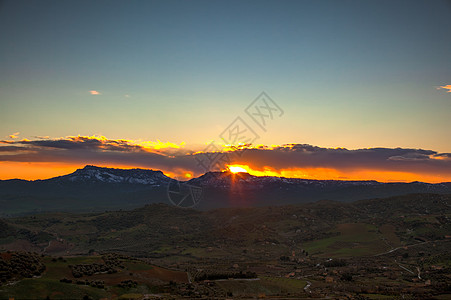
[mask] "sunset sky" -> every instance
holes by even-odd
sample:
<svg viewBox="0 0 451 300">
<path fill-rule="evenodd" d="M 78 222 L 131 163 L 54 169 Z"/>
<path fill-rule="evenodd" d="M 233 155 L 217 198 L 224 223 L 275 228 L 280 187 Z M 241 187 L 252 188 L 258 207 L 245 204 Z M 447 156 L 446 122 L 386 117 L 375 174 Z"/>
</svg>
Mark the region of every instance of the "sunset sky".
<svg viewBox="0 0 451 300">
<path fill-rule="evenodd" d="M 208 171 L 201 161 L 222 151 L 228 160 L 221 165 L 239 165 L 253 174 L 317 179 L 442 182 L 451 180 L 451 3 L 446 1 L 24 1 L 0 1 L 0 170 L 0 179 L 42 179 L 69 173 L 87 164 L 126 168 L 138 167 L 160 169 L 170 176 L 187 179 Z M 230 134 L 239 129 L 247 132 L 232 139 Z M 226 145 L 247 144 L 236 150 Z"/>
</svg>

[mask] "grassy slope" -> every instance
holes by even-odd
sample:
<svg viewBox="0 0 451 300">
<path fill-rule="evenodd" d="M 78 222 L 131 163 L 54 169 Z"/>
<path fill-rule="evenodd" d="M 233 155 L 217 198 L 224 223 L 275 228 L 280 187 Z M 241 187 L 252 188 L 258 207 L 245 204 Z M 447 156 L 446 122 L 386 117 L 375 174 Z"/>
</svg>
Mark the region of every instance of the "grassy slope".
<svg viewBox="0 0 451 300">
<path fill-rule="evenodd" d="M 83 285 L 77 285 L 69 267 L 70 264 L 81 264 L 102 263 L 101 256 L 90 256 L 88 257 L 68 257 L 63 260 L 52 261 L 50 257 L 45 257 L 44 262 L 47 268 L 40 278 L 24 279 L 12 285 L 4 286 L 0 287 L 0 298 L 5 298 L 14 297 L 17 299 L 43 299 L 47 297 L 62 299 L 80 299 L 87 294 L 94 299 L 107 298 L 115 298 L 123 294 L 134 292 L 142 294 L 151 292 L 153 284 L 158 284 L 172 280 L 180 282 L 187 282 L 187 273 L 168 270 L 147 264 L 143 262 L 132 260 L 123 260 L 126 269 L 114 274 L 95 274 L 91 276 L 84 276 L 77 280 L 101 280 L 105 282 L 106 288 L 104 289 Z M 131 280 L 139 282 L 137 288 L 121 288 L 116 286 L 120 281 Z M 73 283 L 62 283 L 58 280 L 65 278 L 73 280 Z"/>
</svg>

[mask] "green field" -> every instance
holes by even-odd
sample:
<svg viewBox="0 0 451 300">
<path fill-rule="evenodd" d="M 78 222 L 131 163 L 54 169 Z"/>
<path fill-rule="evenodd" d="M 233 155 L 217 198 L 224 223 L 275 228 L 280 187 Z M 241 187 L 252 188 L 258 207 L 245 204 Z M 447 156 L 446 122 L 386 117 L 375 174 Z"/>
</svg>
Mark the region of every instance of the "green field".
<svg viewBox="0 0 451 300">
<path fill-rule="evenodd" d="M 80 299 L 87 295 L 95 299 L 105 298 L 111 295 L 105 290 L 87 286 L 63 283 L 59 282 L 59 279 L 41 278 L 34 278 L 32 279 L 25 279 L 13 285 L 0 288 L 0 298 L 10 298 L 10 297 L 18 299 L 45 299 L 48 295 L 50 299 Z"/>
<path fill-rule="evenodd" d="M 362 223 L 349 223 L 345 224 L 339 224 L 334 232 L 339 234 L 334 236 L 305 243 L 304 248 L 312 255 L 317 255 L 331 257 L 352 257 L 376 254 L 387 250 L 388 246 L 382 242 L 382 236 L 377 232 L 377 228 L 373 225 Z"/>
<path fill-rule="evenodd" d="M 0 287 L 0 299 L 8 298 L 25 299 L 44 299 L 48 297 L 51 299 L 80 299 L 86 296 L 96 299 L 106 298 L 111 299 L 117 298 L 124 294 L 128 294 L 132 293 L 142 295 L 155 290 L 157 286 L 163 283 L 167 283 L 171 280 L 182 282 L 186 282 L 187 278 L 186 273 L 182 272 L 173 271 L 150 265 L 140 260 L 121 258 L 120 260 L 124 268 L 113 274 L 98 273 L 90 276 L 84 275 L 80 278 L 74 278 L 71 271 L 70 265 L 78 265 L 101 264 L 103 261 L 101 256 L 82 256 L 78 257 L 68 257 L 57 259 L 50 257 L 43 257 L 42 260 L 47 268 L 41 276 L 34 278 L 27 278 L 8 285 L 4 285 Z M 85 281 L 86 279 L 90 282 L 97 281 L 104 281 L 104 289 L 83 284 L 76 284 L 76 281 Z M 119 283 L 127 280 L 137 282 L 137 286 L 127 287 L 118 287 Z M 61 278 L 71 279 L 72 283 L 59 282 Z"/>
</svg>

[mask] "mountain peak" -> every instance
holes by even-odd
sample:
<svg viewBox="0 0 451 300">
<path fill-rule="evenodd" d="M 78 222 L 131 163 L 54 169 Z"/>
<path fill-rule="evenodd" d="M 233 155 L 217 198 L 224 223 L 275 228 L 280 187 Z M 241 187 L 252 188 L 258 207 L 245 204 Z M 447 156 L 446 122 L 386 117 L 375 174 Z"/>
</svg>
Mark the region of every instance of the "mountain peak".
<svg viewBox="0 0 451 300">
<path fill-rule="evenodd" d="M 228 186 L 232 183 L 251 183 L 257 180 L 262 177 L 255 176 L 248 173 L 233 173 L 229 171 L 224 171 L 220 172 L 208 172 L 204 174 L 197 178 L 192 179 L 188 182 L 203 186 Z"/>
<path fill-rule="evenodd" d="M 170 178 L 164 175 L 162 171 L 157 170 L 139 169 L 124 169 L 101 167 L 91 165 L 87 165 L 81 169 L 78 169 L 74 172 L 70 174 L 54 178 L 53 180 L 76 182 L 81 182 L 92 183 L 96 182 L 115 183 L 131 183 L 135 184 L 158 185 L 168 182 Z"/>
<path fill-rule="evenodd" d="M 147 169 L 137 168 L 127 169 L 117 168 L 105 167 L 101 167 L 93 165 L 86 165 L 82 168 L 76 170 L 99 170 L 108 171 L 106 170 L 115 171 L 137 171 L 152 172 L 159 173 L 163 174 L 163 172 L 159 170 Z"/>
</svg>

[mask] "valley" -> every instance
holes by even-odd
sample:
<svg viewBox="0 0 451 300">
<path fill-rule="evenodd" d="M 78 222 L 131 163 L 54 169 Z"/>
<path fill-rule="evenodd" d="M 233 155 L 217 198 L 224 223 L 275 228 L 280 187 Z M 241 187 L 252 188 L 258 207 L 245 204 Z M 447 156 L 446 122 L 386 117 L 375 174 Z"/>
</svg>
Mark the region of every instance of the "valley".
<svg viewBox="0 0 451 300">
<path fill-rule="evenodd" d="M 99 213 L 47 213 L 1 220 L 0 250 L 41 254 L 46 270 L 42 278 L 24 280 L 33 286 L 54 273 L 52 280 L 60 280 L 63 275 L 73 283 L 62 282 L 52 286 L 55 291 L 63 286 L 80 291 L 95 299 L 106 297 L 119 298 L 123 295 L 134 295 L 139 299 L 146 297 L 223 299 L 229 297 L 244 299 L 258 297 L 285 298 L 317 298 L 332 297 L 356 299 L 375 299 L 403 296 L 421 299 L 428 298 L 443 299 L 449 296 L 450 268 L 451 197 L 447 195 L 427 194 L 413 194 L 388 198 L 356 201 L 347 203 L 327 201 L 295 205 L 242 208 L 225 208 L 207 211 L 179 208 L 163 204 L 154 204 L 128 211 L 114 211 Z M 77 262 L 82 265 L 101 261 L 105 255 L 117 256 L 127 267 L 111 274 L 79 274 L 81 279 L 75 278 L 69 266 Z M 2 286 L 0 295 L 14 295 L 22 282 Z M 103 288 L 76 285 L 76 280 L 103 281 Z M 132 281 L 131 286 L 116 287 L 122 281 Z M 166 272 L 173 274 L 165 277 Z"/>
</svg>

